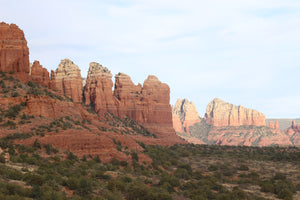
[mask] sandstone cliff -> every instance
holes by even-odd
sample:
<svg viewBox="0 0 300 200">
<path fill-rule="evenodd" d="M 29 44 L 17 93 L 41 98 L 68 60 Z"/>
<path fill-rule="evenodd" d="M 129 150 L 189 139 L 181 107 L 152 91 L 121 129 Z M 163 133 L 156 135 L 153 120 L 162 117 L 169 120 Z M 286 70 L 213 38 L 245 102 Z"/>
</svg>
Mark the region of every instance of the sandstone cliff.
<svg viewBox="0 0 300 200">
<path fill-rule="evenodd" d="M 49 86 L 50 81 L 49 74 L 49 73 L 46 68 L 43 68 L 42 65 L 40 65 L 39 61 L 34 61 L 31 68 L 31 75 L 32 81 L 34 81 L 38 83 L 43 86 Z"/>
<path fill-rule="evenodd" d="M 173 128 L 174 126 L 175 131 L 179 133 L 185 133 L 189 135 L 190 135 L 189 127 L 195 124 L 195 123 L 199 123 L 201 119 L 200 118 L 196 108 L 193 102 L 191 100 L 191 102 L 186 99 L 178 99 L 176 103 L 172 108 Z"/>
<path fill-rule="evenodd" d="M 82 79 L 81 75 L 80 70 L 77 65 L 75 65 L 72 61 L 68 59 L 63 59 L 60 63 L 57 69 L 56 70 L 55 85 L 55 89 L 61 93 L 63 95 L 65 95 L 73 99 L 74 102 L 82 103 Z"/>
<path fill-rule="evenodd" d="M 299 146 L 300 146 L 300 125 L 297 125 L 294 119 L 292 122 L 292 126 L 286 130 L 287 133 L 290 137 L 293 142 L 294 145 Z"/>
<path fill-rule="evenodd" d="M 280 129 L 279 124 L 277 120 L 275 120 L 275 125 L 273 121 L 270 121 L 269 123 L 269 127 L 273 129 L 279 130 Z"/>
<path fill-rule="evenodd" d="M 103 117 L 105 113 L 109 112 L 115 114 L 116 114 L 116 108 L 115 101 L 113 96 L 112 87 L 113 87 L 112 76 L 111 72 L 106 68 L 99 64 L 95 62 L 91 62 L 90 65 L 86 82 L 84 93 L 85 101 L 85 105 L 92 105 L 97 113 Z"/>
<path fill-rule="evenodd" d="M 208 124 L 219 127 L 222 126 L 241 126 L 245 125 L 248 126 L 252 125 L 257 126 L 266 126 L 265 118 L 264 114 L 261 113 L 255 110 L 245 108 L 241 106 L 236 106 L 232 104 L 223 101 L 217 98 L 216 98 L 211 102 L 209 103 L 206 109 L 205 119 L 207 124 Z"/>
<path fill-rule="evenodd" d="M 143 86 L 141 84 L 135 85 L 129 76 L 123 73 L 120 73 L 115 76 L 115 83 L 114 92 L 112 89 L 113 85 L 111 72 L 106 68 L 97 63 L 91 62 L 90 66 L 84 92 L 85 102 L 86 105 L 92 105 L 97 113 L 101 116 L 108 112 L 111 113 L 120 118 L 129 117 L 139 124 L 145 126 L 149 131 L 161 136 L 170 135 L 174 135 L 175 139 L 177 139 L 177 137 L 172 126 L 172 117 L 171 108 L 169 103 L 170 97 L 170 90 L 168 85 L 159 81 L 157 77 L 153 76 L 150 76 L 144 81 Z"/>
<path fill-rule="evenodd" d="M 1 22 L 0 25 L 0 71 L 3 71 L 8 72 L 13 71 L 17 73 L 24 73 L 28 74 L 29 72 L 29 50 L 27 46 L 27 42 L 26 40 L 23 32 L 17 25 L 13 24 L 10 25 L 3 22 Z"/>
</svg>

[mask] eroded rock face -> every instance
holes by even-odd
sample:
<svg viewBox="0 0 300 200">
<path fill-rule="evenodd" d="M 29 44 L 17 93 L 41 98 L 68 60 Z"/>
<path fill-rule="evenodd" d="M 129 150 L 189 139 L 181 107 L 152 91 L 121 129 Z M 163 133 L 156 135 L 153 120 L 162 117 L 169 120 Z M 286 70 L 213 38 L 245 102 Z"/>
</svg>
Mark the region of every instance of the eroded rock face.
<svg viewBox="0 0 300 200">
<path fill-rule="evenodd" d="M 290 137 L 293 142 L 294 145 L 299 146 L 300 146 L 300 125 L 297 125 L 294 119 L 292 122 L 292 126 L 286 130 L 287 133 Z"/>
<path fill-rule="evenodd" d="M 140 122 L 145 120 L 140 119 L 142 118 L 141 93 L 142 86 L 140 84 L 136 85 L 134 84 L 129 76 L 123 73 L 119 73 L 115 76 L 115 80 L 114 97 L 116 99 L 117 111 L 117 115 L 123 118 L 127 116 L 133 119 L 139 119 Z"/>
<path fill-rule="evenodd" d="M 106 68 L 99 64 L 95 62 L 91 62 L 90 65 L 86 82 L 84 93 L 85 101 L 85 105 L 90 105 L 94 106 L 95 112 L 102 116 L 107 112 L 111 113 L 116 114 L 116 108 L 115 101 L 113 96 L 112 87 L 113 87 L 112 76 L 111 72 Z"/>
<path fill-rule="evenodd" d="M 149 76 L 144 82 L 143 87 L 141 84 L 135 85 L 129 76 L 123 73 L 120 73 L 115 76 L 115 84 L 114 91 L 111 90 L 113 85 L 111 72 L 106 68 L 97 63 L 92 62 L 90 65 L 84 93 L 86 105 L 93 105 L 96 111 L 100 116 L 104 116 L 105 113 L 109 112 L 120 118 L 128 117 L 147 128 L 149 131 L 158 135 L 164 136 L 168 135 L 177 137 L 172 126 L 172 119 L 171 108 L 169 102 L 170 90 L 168 85 L 159 81 L 157 77 L 153 76 Z"/>
<path fill-rule="evenodd" d="M 31 68 L 31 76 L 32 80 L 40 84 L 41 85 L 45 86 L 49 86 L 50 81 L 49 74 L 49 73 L 46 68 L 43 68 L 42 65 L 40 65 L 39 61 L 34 61 Z"/>
<path fill-rule="evenodd" d="M 57 69 L 56 70 L 55 85 L 55 89 L 61 93 L 63 95 L 65 95 L 73 99 L 74 102 L 82 102 L 82 79 L 81 75 L 80 70 L 77 65 L 75 65 L 72 61 L 68 59 L 63 59 L 60 63 Z"/>
<path fill-rule="evenodd" d="M 18 26 L 14 24 L 10 24 L 10 25 L 3 22 L 1 22 L 0 25 L 0 71 L 10 72 L 11 71 L 28 74 L 29 72 L 29 51 L 25 37 L 23 32 Z"/>
<path fill-rule="evenodd" d="M 264 114 L 261 113 L 255 110 L 245 108 L 241 106 L 236 106 L 232 104 L 223 101 L 217 98 L 216 97 L 213 101 L 208 104 L 206 111 L 205 117 L 206 123 L 217 127 L 224 126 L 241 126 L 245 125 L 248 126 L 252 125 L 257 126 L 266 126 L 265 118 Z"/>
<path fill-rule="evenodd" d="M 270 121 L 269 123 L 269 127 L 273 129 L 279 130 L 280 128 L 279 129 L 279 124 L 277 120 L 275 121 L 275 125 L 273 121 Z"/>
<path fill-rule="evenodd" d="M 173 128 L 174 126 L 175 131 L 179 133 L 188 133 L 186 134 L 190 135 L 189 127 L 195 124 L 196 123 L 200 122 L 201 119 L 200 118 L 196 108 L 193 102 L 191 100 L 191 102 L 186 99 L 178 99 L 176 103 L 172 108 Z"/>
</svg>

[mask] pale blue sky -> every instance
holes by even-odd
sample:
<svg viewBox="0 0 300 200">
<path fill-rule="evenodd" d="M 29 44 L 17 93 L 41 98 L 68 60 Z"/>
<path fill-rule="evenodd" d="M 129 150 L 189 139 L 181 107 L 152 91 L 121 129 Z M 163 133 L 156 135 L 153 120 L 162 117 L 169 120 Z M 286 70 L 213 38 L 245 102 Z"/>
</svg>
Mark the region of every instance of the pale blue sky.
<svg viewBox="0 0 300 200">
<path fill-rule="evenodd" d="M 298 91 L 300 72 L 300 0 L 212 0 L 208 1 L 194 0 L 90 0 L 83 1 L 75 0 L 53 0 L 49 1 L 29 0 L 0 0 L 0 20 L 9 23 L 15 23 L 24 31 L 30 50 L 30 61 L 39 60 L 43 66 L 49 69 L 56 69 L 61 59 L 70 58 L 81 68 L 82 76 L 86 76 L 90 61 L 96 61 L 109 68 L 113 74 L 123 72 L 131 76 L 134 83 L 143 83 L 149 73 L 155 75 L 163 82 L 167 83 L 171 89 L 171 103 L 174 104 L 177 98 L 187 98 L 195 103 L 200 115 L 204 115 L 206 106 L 213 98 L 217 97 L 234 104 L 252 108 L 264 113 L 269 118 L 300 118 L 300 95 Z"/>
</svg>

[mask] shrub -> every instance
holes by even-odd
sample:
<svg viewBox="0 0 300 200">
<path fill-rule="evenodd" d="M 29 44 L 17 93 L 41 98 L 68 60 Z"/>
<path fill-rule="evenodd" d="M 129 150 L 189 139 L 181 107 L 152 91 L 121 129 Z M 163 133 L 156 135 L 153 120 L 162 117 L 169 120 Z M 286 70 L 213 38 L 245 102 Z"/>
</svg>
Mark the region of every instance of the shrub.
<svg viewBox="0 0 300 200">
<path fill-rule="evenodd" d="M 30 173 L 26 173 L 23 178 L 23 180 L 27 182 L 30 185 L 41 185 L 45 182 L 45 178 L 40 175 Z"/>
<path fill-rule="evenodd" d="M 112 191 L 117 192 L 115 191 L 120 191 L 124 192 L 125 190 L 125 186 L 124 182 L 123 182 L 119 180 L 110 180 L 108 183 L 107 188 Z"/>
<path fill-rule="evenodd" d="M 41 149 L 41 145 L 38 141 L 37 139 L 36 139 L 33 145 L 34 149 L 35 148 Z"/>
<path fill-rule="evenodd" d="M 1 125 L 5 127 L 9 127 L 9 129 L 16 129 L 16 123 L 12 121 L 8 120 L 8 121 Z"/>
<path fill-rule="evenodd" d="M 286 180 L 286 175 L 282 173 L 277 172 L 274 177 L 274 180 Z"/>
<path fill-rule="evenodd" d="M 21 95 L 17 92 L 14 92 L 12 95 L 12 97 L 19 97 Z"/>
<path fill-rule="evenodd" d="M 91 180 L 85 177 L 82 177 L 79 181 L 79 186 L 76 191 L 77 194 L 81 196 L 86 196 L 92 192 L 92 182 L 90 181 Z"/>
<path fill-rule="evenodd" d="M 174 173 L 174 176 L 178 178 L 187 179 L 185 180 L 190 179 L 191 175 L 190 174 L 186 169 L 182 168 L 178 168 Z"/>
<path fill-rule="evenodd" d="M 5 163 L 5 158 L 3 154 L 1 154 L 0 157 L 0 163 Z"/>
<path fill-rule="evenodd" d="M 127 192 L 126 199 L 131 200 L 147 200 L 150 198 L 148 198 L 150 193 L 149 189 L 146 187 L 144 183 L 140 182 L 134 182 L 130 184 L 127 190 Z"/>
<path fill-rule="evenodd" d="M 293 193 L 287 188 L 285 188 L 281 190 L 278 194 L 278 198 L 286 200 L 293 200 Z"/>
<path fill-rule="evenodd" d="M 249 169 L 249 167 L 247 165 L 243 164 L 239 166 L 241 167 L 238 168 L 238 170 L 244 171 L 248 171 Z"/>
<path fill-rule="evenodd" d="M 214 171 L 218 170 L 218 166 L 214 165 L 210 165 L 208 168 L 209 171 Z"/>
<path fill-rule="evenodd" d="M 261 191 L 264 192 L 268 192 L 273 193 L 274 191 L 274 185 L 270 182 L 265 182 L 261 184 Z"/>
<path fill-rule="evenodd" d="M 138 162 L 139 158 L 137 153 L 136 152 L 132 152 L 131 154 L 132 160 Z"/>
<path fill-rule="evenodd" d="M 78 161 L 79 160 L 78 157 L 71 152 L 68 152 L 67 157 L 68 160 L 73 160 Z"/>
</svg>

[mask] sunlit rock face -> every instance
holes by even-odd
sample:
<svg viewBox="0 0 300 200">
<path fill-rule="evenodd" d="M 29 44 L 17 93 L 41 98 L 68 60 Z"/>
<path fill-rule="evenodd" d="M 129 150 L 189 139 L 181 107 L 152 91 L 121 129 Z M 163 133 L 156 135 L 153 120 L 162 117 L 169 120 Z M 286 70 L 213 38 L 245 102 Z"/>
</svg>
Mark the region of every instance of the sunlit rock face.
<svg viewBox="0 0 300 200">
<path fill-rule="evenodd" d="M 242 126 L 244 125 L 248 126 L 252 125 L 257 126 L 266 126 L 265 118 L 264 114 L 259 112 L 255 110 L 245 108 L 242 106 L 236 106 L 234 105 L 221 100 L 221 99 L 216 98 L 211 102 L 209 103 L 206 109 L 205 119 L 206 123 L 211 125 L 214 126 L 220 127 L 221 126 Z"/>
<path fill-rule="evenodd" d="M 80 70 L 78 66 L 74 64 L 71 60 L 67 59 L 63 59 L 56 70 L 55 83 L 55 89 L 61 93 L 63 95 L 65 95 L 73 99 L 74 102 L 82 103 L 82 90 L 83 88 L 82 83 L 82 79 Z"/>
</svg>

